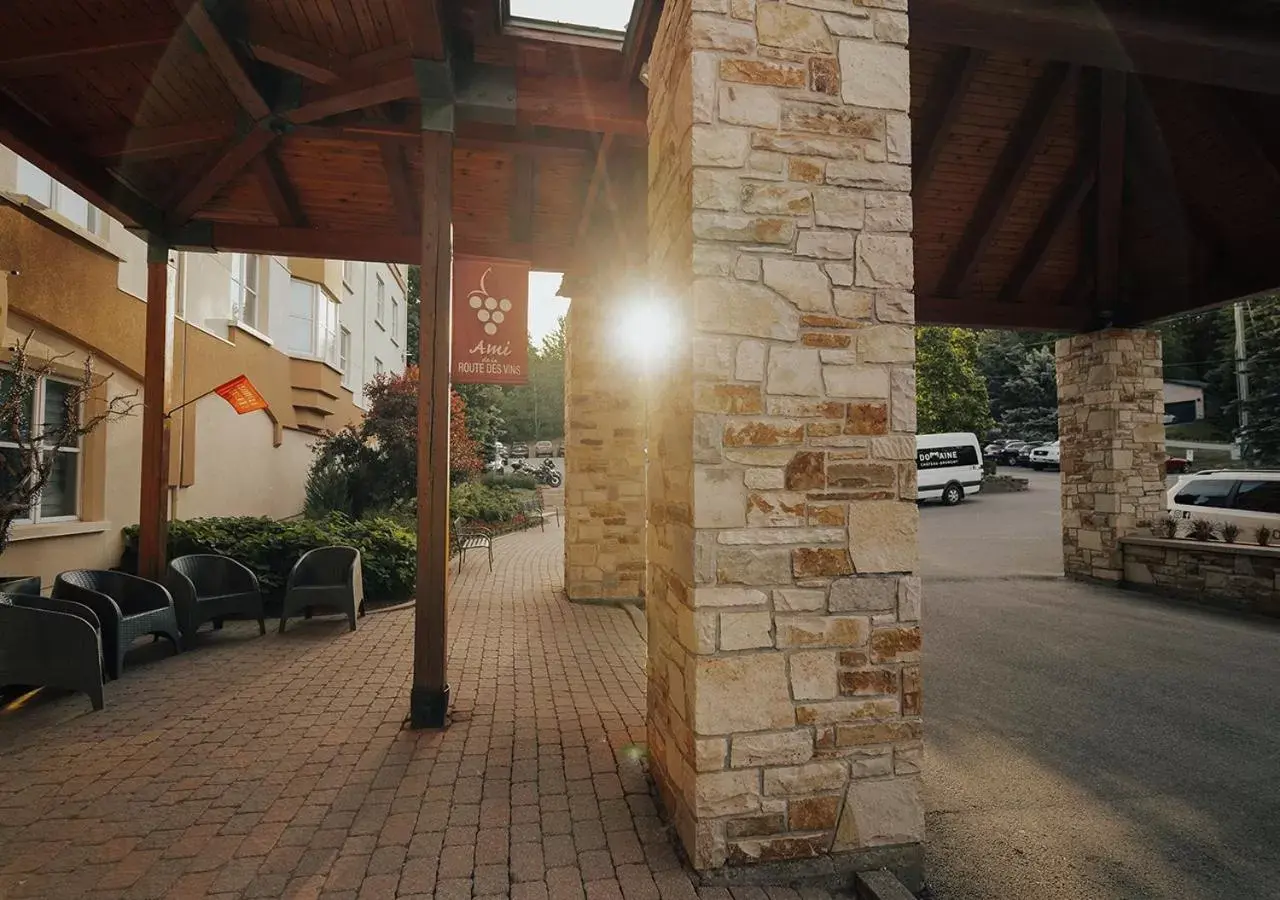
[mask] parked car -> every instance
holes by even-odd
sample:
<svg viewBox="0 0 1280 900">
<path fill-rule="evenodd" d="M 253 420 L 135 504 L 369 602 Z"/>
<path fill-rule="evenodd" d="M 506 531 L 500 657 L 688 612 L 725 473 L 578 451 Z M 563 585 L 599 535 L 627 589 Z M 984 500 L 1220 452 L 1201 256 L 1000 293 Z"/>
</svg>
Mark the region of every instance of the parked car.
<svg viewBox="0 0 1280 900">
<path fill-rule="evenodd" d="M 1031 463 L 1031 453 L 1037 448 L 1043 446 L 1043 442 L 1031 442 L 1025 444 L 1019 448 L 1015 464 L 1021 467 L 1030 467 Z"/>
<path fill-rule="evenodd" d="M 1030 454 L 1030 466 L 1038 472 L 1050 467 L 1058 468 L 1060 464 L 1060 445 L 1059 440 L 1033 448 Z"/>
<path fill-rule="evenodd" d="M 1166 457 L 1165 466 L 1166 475 L 1183 474 L 1189 470 L 1190 465 L 1190 461 L 1184 457 Z"/>
<path fill-rule="evenodd" d="M 526 459 L 529 458 L 529 449 L 527 443 L 521 441 L 513 444 L 511 451 L 511 455 L 516 458 Z"/>
<path fill-rule="evenodd" d="M 535 457 L 552 457 L 554 454 L 554 448 L 552 442 L 548 440 L 540 440 L 535 445 Z"/>
<path fill-rule="evenodd" d="M 1006 446 L 1014 441 L 1011 439 L 998 439 L 990 442 L 983 449 L 984 458 L 995 459 L 999 459 L 1000 454 Z"/>
<path fill-rule="evenodd" d="M 1167 494 L 1169 514 L 1175 517 L 1186 519 L 1206 519 L 1216 523 L 1231 522 L 1241 527 L 1240 540 L 1253 541 L 1256 529 L 1263 525 L 1271 529 L 1273 540 L 1280 541 L 1280 470 L 1207 470 L 1183 476 Z"/>
<path fill-rule="evenodd" d="M 980 492 L 983 478 L 982 458 L 977 437 L 971 433 L 917 435 L 917 500 L 940 500 L 944 505 L 953 506 L 963 501 L 966 496 Z"/>
<path fill-rule="evenodd" d="M 998 460 L 1001 465 L 1013 466 L 1018 464 L 1018 455 L 1022 448 L 1028 445 L 1022 441 L 1011 441 L 1002 448 L 999 454 Z"/>
</svg>

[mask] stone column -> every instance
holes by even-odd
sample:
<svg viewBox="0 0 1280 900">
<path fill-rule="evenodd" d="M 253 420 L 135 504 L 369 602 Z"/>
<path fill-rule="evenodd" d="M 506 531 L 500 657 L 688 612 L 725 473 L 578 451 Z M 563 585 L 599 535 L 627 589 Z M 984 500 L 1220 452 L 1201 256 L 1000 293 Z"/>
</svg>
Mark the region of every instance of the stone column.
<svg viewBox="0 0 1280 900">
<path fill-rule="evenodd" d="M 601 284 L 600 280 L 572 279 L 561 292 L 572 297 L 566 327 L 565 394 L 565 585 L 569 600 L 636 599 L 644 595 L 645 563 L 645 422 L 643 385 L 638 367 L 630 368 L 619 352 L 619 327 L 627 298 L 620 285 Z"/>
<path fill-rule="evenodd" d="M 1059 340 L 1056 347 L 1061 459 L 1064 572 L 1071 577 L 1118 581 L 1124 576 L 1119 539 L 1132 532 L 1140 522 L 1155 520 L 1165 508 L 1165 501 L 1162 348 L 1158 333 L 1148 331 L 1112 329 Z"/>
<path fill-rule="evenodd" d="M 697 868 L 785 863 L 835 855 L 840 866 L 890 865 L 917 882 L 922 838 L 919 582 L 916 576 L 914 322 L 907 18 L 905 0 L 786 3 L 763 0 L 667 0 L 650 60 L 650 269 L 675 318 L 673 357 L 656 379 L 650 405 L 649 730 L 651 765 L 663 802 Z"/>
</svg>

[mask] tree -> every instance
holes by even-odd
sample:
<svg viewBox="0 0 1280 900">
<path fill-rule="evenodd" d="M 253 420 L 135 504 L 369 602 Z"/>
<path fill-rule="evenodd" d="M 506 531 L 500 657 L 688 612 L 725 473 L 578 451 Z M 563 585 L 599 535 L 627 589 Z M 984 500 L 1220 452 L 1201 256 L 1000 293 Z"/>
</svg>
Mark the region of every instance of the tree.
<svg viewBox="0 0 1280 900">
<path fill-rule="evenodd" d="M 1280 298 L 1269 297 L 1261 300 L 1249 301 L 1246 312 L 1246 347 L 1248 355 L 1246 365 L 1249 381 L 1248 399 L 1241 405 L 1247 415 L 1249 424 L 1239 430 L 1245 457 L 1253 464 L 1274 464 L 1280 462 Z"/>
<path fill-rule="evenodd" d="M 420 286 L 420 268 L 416 266 L 409 266 L 407 274 L 406 299 L 406 363 L 414 365 L 420 365 L 419 351 L 420 343 L 420 319 L 421 309 Z"/>
<path fill-rule="evenodd" d="M 917 387 L 918 429 L 921 433 L 968 432 L 983 435 L 992 425 L 987 386 L 977 364 L 977 337 L 971 330 L 942 327 L 917 328 Z"/>
<path fill-rule="evenodd" d="M 1054 352 L 1055 334 L 987 330 L 977 337 L 977 365 L 986 380 L 992 417 L 1000 431 L 1007 436 L 1032 440 L 1053 438 L 1057 432 L 1057 395 Z"/>
<path fill-rule="evenodd" d="M 0 554 L 7 548 L 14 521 L 27 515 L 53 476 L 59 454 L 50 448 L 79 446 L 81 439 L 105 424 L 131 414 L 138 406 L 138 391 L 109 398 L 104 406 L 92 402 L 94 394 L 106 381 L 94 375 L 92 358 L 86 357 L 78 378 L 70 382 L 59 374 L 58 380 L 69 387 L 55 415 L 46 410 L 38 419 L 40 428 L 32 428 L 36 394 L 40 381 L 55 373 L 59 362 L 68 358 L 69 353 L 42 360 L 33 358 L 29 349 L 31 334 L 13 345 L 8 366 L 0 375 L 0 440 L 9 445 L 0 450 Z"/>
<path fill-rule="evenodd" d="M 540 346 L 529 343 L 529 382 L 525 385 L 503 388 L 502 413 L 512 439 L 528 441 L 561 437 L 564 433 L 564 368 L 565 346 L 564 317 L 560 317 L 556 328 L 544 338 Z"/>
</svg>

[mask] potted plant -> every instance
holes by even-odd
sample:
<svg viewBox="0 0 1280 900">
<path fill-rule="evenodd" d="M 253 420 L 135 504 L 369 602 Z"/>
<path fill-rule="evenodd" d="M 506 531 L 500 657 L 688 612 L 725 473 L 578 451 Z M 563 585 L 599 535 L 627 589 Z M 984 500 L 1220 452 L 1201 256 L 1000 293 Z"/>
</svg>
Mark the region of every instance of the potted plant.
<svg viewBox="0 0 1280 900">
<path fill-rule="evenodd" d="M 53 475 L 58 455 L 50 448 L 74 446 L 103 424 L 129 415 L 138 405 L 138 391 L 111 398 L 89 414 L 91 396 L 106 380 L 94 374 L 92 359 L 87 356 L 77 376 L 64 376 L 65 368 L 58 365 L 71 354 L 42 358 L 33 356 L 30 347 L 33 338 L 31 334 L 11 347 L 8 361 L 0 369 L 0 557 L 8 547 L 15 521 L 26 517 Z M 53 375 L 69 386 L 60 415 L 52 416 L 38 429 L 32 427 L 35 399 L 40 380 Z M 22 591 L 31 589 L 31 576 L 0 576 L 0 592 L 11 582 L 22 581 Z"/>
</svg>

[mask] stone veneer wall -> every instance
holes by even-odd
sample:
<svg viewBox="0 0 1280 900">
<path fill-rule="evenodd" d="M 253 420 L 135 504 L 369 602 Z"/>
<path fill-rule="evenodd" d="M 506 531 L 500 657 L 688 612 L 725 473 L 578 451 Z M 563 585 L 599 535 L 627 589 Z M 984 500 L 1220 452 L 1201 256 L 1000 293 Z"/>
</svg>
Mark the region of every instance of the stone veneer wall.
<svg viewBox="0 0 1280 900">
<path fill-rule="evenodd" d="M 872 858 L 910 869 L 919 864 L 921 724 L 919 582 L 912 574 L 916 561 L 914 319 L 906 0 L 667 0 L 650 61 L 650 276 L 673 304 L 675 356 L 657 380 L 650 407 L 649 662 L 650 760 L 664 804 L 698 869 L 855 852 L 850 867 Z"/>
<path fill-rule="evenodd" d="M 1145 537 L 1129 537 L 1122 539 L 1124 586 L 1249 613 L 1280 617 L 1280 548 L 1243 545 L 1228 545 Z"/>
<path fill-rule="evenodd" d="M 617 349 L 617 323 L 624 297 L 585 281 L 575 288 L 566 322 L 565 399 L 565 585 L 570 600 L 633 599 L 644 595 L 645 565 L 645 445 L 643 382 L 620 361 Z"/>
<path fill-rule="evenodd" d="M 1113 329 L 1065 338 L 1056 346 L 1061 450 L 1062 518 L 1065 573 L 1069 576 L 1118 581 L 1124 576 L 1120 538 L 1132 533 L 1140 523 L 1156 520 L 1165 506 L 1162 350 L 1159 335 L 1148 331 Z"/>
</svg>

